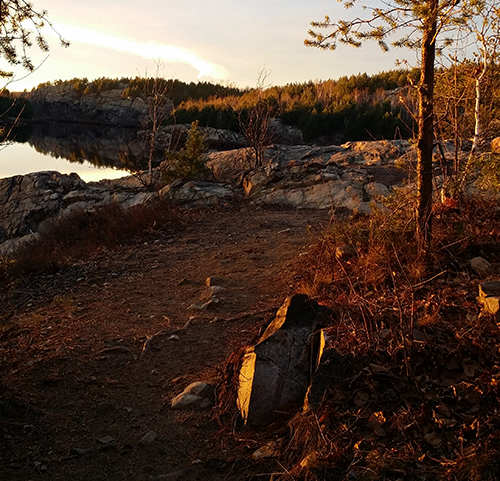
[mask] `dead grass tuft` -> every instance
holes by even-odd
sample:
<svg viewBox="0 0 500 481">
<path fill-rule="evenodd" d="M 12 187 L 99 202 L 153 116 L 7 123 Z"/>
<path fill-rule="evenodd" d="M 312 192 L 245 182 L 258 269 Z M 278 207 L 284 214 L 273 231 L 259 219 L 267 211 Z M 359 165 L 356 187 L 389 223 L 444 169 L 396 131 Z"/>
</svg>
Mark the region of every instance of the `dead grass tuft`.
<svg viewBox="0 0 500 481">
<path fill-rule="evenodd" d="M 36 272 L 53 271 L 72 260 L 91 255 L 103 248 L 110 248 L 131 242 L 138 237 L 180 223 L 180 217 L 177 212 L 165 203 L 158 201 L 152 204 L 136 206 L 126 209 L 115 203 L 99 208 L 92 212 L 86 212 L 80 209 L 74 211 L 69 214 L 49 222 L 43 226 L 39 237 L 28 244 L 20 247 L 14 254 L 12 259 L 0 259 L 0 277 L 16 277 Z"/>
</svg>

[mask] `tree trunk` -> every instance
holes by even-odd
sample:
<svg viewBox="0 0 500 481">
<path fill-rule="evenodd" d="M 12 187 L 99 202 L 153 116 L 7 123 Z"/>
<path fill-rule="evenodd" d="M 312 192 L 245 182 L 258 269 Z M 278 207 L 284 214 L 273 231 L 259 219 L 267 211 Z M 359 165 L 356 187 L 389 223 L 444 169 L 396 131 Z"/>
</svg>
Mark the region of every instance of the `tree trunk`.
<svg viewBox="0 0 500 481">
<path fill-rule="evenodd" d="M 429 0 L 429 15 L 424 20 L 421 53 L 421 78 L 418 86 L 419 108 L 419 131 L 417 148 L 418 152 L 418 187 L 417 236 L 421 252 L 425 254 L 428 250 L 431 240 L 432 200 L 432 182 L 433 178 L 432 161 L 434 138 L 434 121 L 433 117 L 434 109 L 433 95 L 434 91 L 434 66 L 435 62 L 438 0 Z"/>
<path fill-rule="evenodd" d="M 482 100 L 481 96 L 481 92 L 482 82 L 485 76 L 487 68 L 487 62 L 486 47 L 483 50 L 483 61 L 480 73 L 476 79 L 475 83 L 476 91 L 475 106 L 474 110 L 475 120 L 475 128 L 472 148 L 471 151 L 471 155 L 476 152 L 479 146 L 481 139 L 482 130 L 481 121 L 481 114 L 480 109 Z"/>
</svg>

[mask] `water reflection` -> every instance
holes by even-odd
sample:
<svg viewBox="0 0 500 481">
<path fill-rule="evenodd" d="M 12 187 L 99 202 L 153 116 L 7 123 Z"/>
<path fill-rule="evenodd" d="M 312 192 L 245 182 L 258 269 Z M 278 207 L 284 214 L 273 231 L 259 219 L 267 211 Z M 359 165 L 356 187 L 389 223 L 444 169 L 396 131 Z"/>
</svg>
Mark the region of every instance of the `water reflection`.
<svg viewBox="0 0 500 481">
<path fill-rule="evenodd" d="M 77 172 L 85 181 L 89 176 L 89 171 L 95 170 L 92 180 L 98 178 L 108 178 L 125 175 L 131 171 L 147 167 L 147 148 L 145 142 L 138 140 L 136 130 L 116 127 L 88 125 L 65 124 L 52 122 L 27 126 L 15 129 L 10 137 L 15 139 L 15 143 L 0 152 L 0 177 L 45 170 L 56 170 L 72 172 Z M 164 152 L 155 152 L 155 163 L 159 163 L 164 157 Z M 53 169 L 54 160 L 61 161 L 62 168 Z M 116 171 L 117 175 L 108 175 L 112 170 Z M 87 178 L 81 174 L 84 170 Z M 28 144 L 33 149 L 28 149 Z"/>
</svg>

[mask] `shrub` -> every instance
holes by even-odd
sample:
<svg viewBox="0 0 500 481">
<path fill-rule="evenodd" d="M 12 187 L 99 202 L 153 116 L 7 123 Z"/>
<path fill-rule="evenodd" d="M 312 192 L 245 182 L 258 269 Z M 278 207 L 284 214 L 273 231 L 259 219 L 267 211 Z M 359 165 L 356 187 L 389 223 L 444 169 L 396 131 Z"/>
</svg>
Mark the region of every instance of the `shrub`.
<svg viewBox="0 0 500 481">
<path fill-rule="evenodd" d="M 178 178 L 187 179 L 198 179 L 208 177 L 209 171 L 206 166 L 207 160 L 208 147 L 205 134 L 199 131 L 198 126 L 198 121 L 193 121 L 185 145 L 180 151 L 167 154 L 167 160 L 162 165 L 162 179 L 168 182 Z"/>
</svg>

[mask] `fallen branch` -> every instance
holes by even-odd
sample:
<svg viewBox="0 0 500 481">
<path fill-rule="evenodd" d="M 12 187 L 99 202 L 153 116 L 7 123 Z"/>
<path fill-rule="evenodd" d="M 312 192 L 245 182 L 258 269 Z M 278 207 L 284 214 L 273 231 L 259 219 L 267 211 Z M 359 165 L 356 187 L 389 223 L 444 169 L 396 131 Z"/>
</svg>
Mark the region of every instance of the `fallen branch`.
<svg viewBox="0 0 500 481">
<path fill-rule="evenodd" d="M 160 331 L 151 336 L 148 337 L 144 343 L 140 356 L 140 360 L 142 360 L 144 355 L 151 349 L 153 341 L 157 338 L 167 336 L 167 335 L 172 336 L 181 332 L 185 331 L 190 325 L 192 321 L 191 317 L 184 325 L 182 328 L 174 329 L 169 329 Z"/>
</svg>

